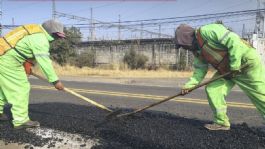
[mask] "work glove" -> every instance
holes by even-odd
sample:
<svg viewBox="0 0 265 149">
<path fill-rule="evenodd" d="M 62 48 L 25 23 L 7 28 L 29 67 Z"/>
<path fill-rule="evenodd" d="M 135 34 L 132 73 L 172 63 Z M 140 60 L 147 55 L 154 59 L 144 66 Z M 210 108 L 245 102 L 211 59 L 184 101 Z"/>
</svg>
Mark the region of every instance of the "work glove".
<svg viewBox="0 0 265 149">
<path fill-rule="evenodd" d="M 32 66 L 34 66 L 33 62 L 30 60 L 26 60 L 23 64 L 25 71 L 27 75 L 27 76 L 31 75 L 32 71 Z"/>
<path fill-rule="evenodd" d="M 182 88 L 181 91 L 181 95 L 183 96 L 189 93 L 189 88 Z"/>
<path fill-rule="evenodd" d="M 62 82 L 58 80 L 54 82 L 53 83 L 54 87 L 58 90 L 64 90 L 64 86 Z"/>
</svg>

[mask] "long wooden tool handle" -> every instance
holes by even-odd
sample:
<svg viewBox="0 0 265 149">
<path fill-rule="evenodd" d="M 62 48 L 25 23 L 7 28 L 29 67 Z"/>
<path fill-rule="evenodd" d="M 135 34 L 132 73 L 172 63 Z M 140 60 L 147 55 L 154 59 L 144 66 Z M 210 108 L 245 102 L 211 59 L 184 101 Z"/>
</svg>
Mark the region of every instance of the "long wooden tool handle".
<svg viewBox="0 0 265 149">
<path fill-rule="evenodd" d="M 132 115 L 140 112 L 155 106 L 165 102 L 174 98 L 183 94 L 181 92 L 177 94 L 166 98 L 158 102 L 156 102 L 150 105 L 144 107 L 140 109 L 138 109 L 132 112 L 122 114 L 116 116 L 119 117 L 120 117 Z M 204 82 L 192 88 L 190 88 L 188 92 L 190 92 L 194 90 L 210 83 L 219 79 L 227 76 L 231 74 L 233 72 L 229 71 L 231 72 L 228 72 L 222 75 L 220 75 L 210 80 Z M 247 67 L 247 65 L 246 65 L 245 65 L 240 68 L 242 69 Z"/>
<path fill-rule="evenodd" d="M 72 90 L 71 90 L 68 88 L 64 87 L 64 91 L 65 91 L 71 94 L 84 100 L 92 104 L 93 105 L 94 105 L 109 112 L 114 112 L 112 110 L 106 107 L 105 106 L 98 103 L 88 98 L 77 93 Z"/>
<path fill-rule="evenodd" d="M 120 117 L 132 115 L 140 112 L 155 106 L 165 102 L 174 98 L 181 95 L 181 92 L 177 94 L 166 98 L 165 99 L 158 102 L 156 102 L 150 105 L 144 107 L 140 109 L 136 110 L 132 112 L 121 114 L 116 116 L 119 117 Z"/>
<path fill-rule="evenodd" d="M 91 104 L 96 106 L 100 108 L 109 112 L 113 112 L 113 111 L 105 106 L 98 103 L 88 98 L 77 93 L 72 90 L 71 90 L 68 88 L 64 87 L 64 91 L 65 91 L 71 94 L 84 100 L 90 103 Z M 48 81 L 43 77 L 39 75 L 32 72 L 32 75 L 46 82 Z"/>
</svg>

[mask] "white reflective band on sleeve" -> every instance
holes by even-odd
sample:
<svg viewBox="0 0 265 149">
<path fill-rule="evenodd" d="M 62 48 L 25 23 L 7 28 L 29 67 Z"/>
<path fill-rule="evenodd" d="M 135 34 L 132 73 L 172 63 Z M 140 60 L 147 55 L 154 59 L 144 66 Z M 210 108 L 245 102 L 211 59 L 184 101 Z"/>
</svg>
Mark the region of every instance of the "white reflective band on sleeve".
<svg viewBox="0 0 265 149">
<path fill-rule="evenodd" d="M 220 109 L 216 109 L 216 113 L 222 113 L 227 112 L 227 109 L 225 108 L 218 108 Z"/>
<path fill-rule="evenodd" d="M 193 64 L 194 68 L 204 68 L 208 66 L 208 64 L 194 64 L 194 66 Z"/>
<path fill-rule="evenodd" d="M 227 35 L 228 37 L 228 34 L 231 32 L 229 31 L 227 31 L 219 41 L 221 43 L 224 39 Z"/>
<path fill-rule="evenodd" d="M 47 53 L 43 54 L 34 54 L 35 57 L 49 57 L 51 55 L 49 54 L 45 54 Z"/>
</svg>

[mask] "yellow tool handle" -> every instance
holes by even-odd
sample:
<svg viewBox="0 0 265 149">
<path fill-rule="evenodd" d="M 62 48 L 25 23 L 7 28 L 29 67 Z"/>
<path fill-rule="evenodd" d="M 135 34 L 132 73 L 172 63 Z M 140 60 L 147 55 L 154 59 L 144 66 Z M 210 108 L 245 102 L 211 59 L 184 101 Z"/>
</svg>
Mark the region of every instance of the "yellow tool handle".
<svg viewBox="0 0 265 149">
<path fill-rule="evenodd" d="M 96 106 L 107 111 L 112 112 L 113 112 L 113 111 L 105 106 L 98 103 L 88 98 L 77 93 L 72 90 L 68 89 L 69 88 L 64 87 L 64 91 L 65 91 L 71 94 L 84 100 L 90 103 L 91 104 Z M 31 74 L 36 77 L 46 82 L 48 81 L 43 77 L 39 75 L 34 73 L 33 71 Z"/>
<path fill-rule="evenodd" d="M 71 94 L 84 100 L 92 104 L 93 105 L 94 105 L 102 109 L 106 110 L 110 112 L 114 112 L 112 110 L 106 107 L 105 106 L 98 103 L 88 98 L 77 93 L 72 90 L 68 89 L 69 88 L 64 87 L 64 91 L 65 91 Z"/>
</svg>

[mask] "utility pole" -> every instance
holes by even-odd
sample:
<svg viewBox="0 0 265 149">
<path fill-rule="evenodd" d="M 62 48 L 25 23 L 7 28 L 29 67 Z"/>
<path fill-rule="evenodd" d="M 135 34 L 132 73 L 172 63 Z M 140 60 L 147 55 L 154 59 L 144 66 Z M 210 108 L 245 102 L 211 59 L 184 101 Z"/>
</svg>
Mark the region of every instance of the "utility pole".
<svg viewBox="0 0 265 149">
<path fill-rule="evenodd" d="M 159 24 L 159 35 L 158 35 L 160 39 L 161 37 L 161 24 Z"/>
<path fill-rule="evenodd" d="M 90 40 L 93 41 L 95 39 L 94 34 L 94 29 L 93 16 L 93 8 L 90 8 Z"/>
<path fill-rule="evenodd" d="M 265 16 L 263 12 L 261 15 L 261 10 L 260 12 L 261 6 L 260 7 L 261 3 L 262 0 L 257 0 L 257 10 L 258 10 L 256 14 L 256 21 L 255 30 L 257 34 L 257 37 L 265 37 L 265 32 L 264 34 L 265 28 L 264 18 Z M 264 4 L 264 0 L 262 3 Z"/>
<path fill-rule="evenodd" d="M 261 15 L 262 17 L 262 36 L 264 39 L 265 35 L 265 21 L 264 23 L 265 14 L 263 11 Z M 265 8 L 265 4 L 264 0 L 263 0 L 262 5 L 263 3 L 263 10 Z"/>
<path fill-rule="evenodd" d="M 121 38 L 121 27 L 120 22 L 121 24 L 120 16 L 119 14 L 119 18 L 118 23 L 119 21 L 118 30 L 118 40 L 122 39 Z"/>
<path fill-rule="evenodd" d="M 140 35 L 140 39 L 143 39 L 143 22 L 141 22 L 141 28 Z"/>
<path fill-rule="evenodd" d="M 55 20 L 56 18 L 56 7 L 55 0 L 52 0 L 52 19 Z"/>
<path fill-rule="evenodd" d="M 244 38 L 245 36 L 245 25 L 244 23 L 242 29 L 242 33 L 241 37 Z"/>
</svg>

